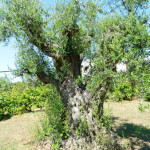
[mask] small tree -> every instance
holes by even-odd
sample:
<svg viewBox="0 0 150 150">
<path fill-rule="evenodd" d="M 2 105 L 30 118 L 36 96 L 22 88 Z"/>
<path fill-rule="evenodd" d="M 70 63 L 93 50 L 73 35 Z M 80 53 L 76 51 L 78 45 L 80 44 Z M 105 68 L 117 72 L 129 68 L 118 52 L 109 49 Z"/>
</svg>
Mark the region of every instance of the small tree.
<svg viewBox="0 0 150 150">
<path fill-rule="evenodd" d="M 123 61 L 131 61 L 135 63 L 140 55 L 143 59 L 145 56 L 146 48 L 148 48 L 150 39 L 147 24 L 148 18 L 137 14 L 143 12 L 148 0 L 141 1 L 141 0 L 130 1 L 126 0 L 120 1 L 115 1 L 116 5 L 109 3 L 99 2 L 92 0 L 83 1 L 75 0 L 71 0 L 67 2 L 57 2 L 54 8 L 44 6 L 37 0 L 26 0 L 22 1 L 18 0 L 2 0 L 2 5 L 0 11 L 0 40 L 7 42 L 12 36 L 16 39 L 19 50 L 16 67 L 18 71 L 15 74 L 22 74 L 27 73 L 31 75 L 35 75 L 45 84 L 51 83 L 59 89 L 65 108 L 69 109 L 71 116 L 70 124 L 72 129 L 79 126 L 81 120 L 85 117 L 87 122 L 89 131 L 96 132 L 93 130 L 98 129 L 93 112 L 93 104 L 97 105 L 96 114 L 99 116 L 95 118 L 100 119 L 103 113 L 103 105 L 105 96 L 110 86 L 112 78 L 116 75 L 116 64 Z M 81 62 L 86 59 L 90 59 L 93 64 L 91 77 L 83 82 L 81 74 Z M 116 12 L 112 10 L 120 4 L 121 11 L 118 8 Z M 82 80 L 77 83 L 76 81 L 80 79 Z"/>
</svg>

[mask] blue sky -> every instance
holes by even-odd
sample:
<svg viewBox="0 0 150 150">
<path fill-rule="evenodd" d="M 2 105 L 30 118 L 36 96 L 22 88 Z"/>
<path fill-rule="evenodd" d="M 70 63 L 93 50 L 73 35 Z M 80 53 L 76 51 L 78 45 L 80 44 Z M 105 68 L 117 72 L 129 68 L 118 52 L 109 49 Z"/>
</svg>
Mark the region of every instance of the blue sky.
<svg viewBox="0 0 150 150">
<path fill-rule="evenodd" d="M 5 46 L 4 43 L 0 43 L 0 71 L 6 71 L 8 70 L 8 66 L 12 68 L 13 70 L 15 67 L 14 63 L 15 61 L 15 53 L 17 53 L 17 48 L 16 50 L 13 46 L 13 42 L 11 41 L 8 46 Z M 0 76 L 4 76 L 5 75 L 4 73 L 0 73 Z M 7 75 L 10 75 L 10 73 L 7 73 Z"/>
</svg>

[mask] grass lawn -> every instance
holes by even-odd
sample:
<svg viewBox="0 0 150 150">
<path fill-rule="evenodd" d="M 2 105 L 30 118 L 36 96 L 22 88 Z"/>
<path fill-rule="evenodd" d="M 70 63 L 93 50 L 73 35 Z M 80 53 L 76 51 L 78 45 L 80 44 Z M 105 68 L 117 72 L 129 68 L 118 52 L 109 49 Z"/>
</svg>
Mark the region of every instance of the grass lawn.
<svg viewBox="0 0 150 150">
<path fill-rule="evenodd" d="M 30 113 L 26 113 L 21 115 L 14 116 L 9 119 L 1 121 L 0 122 L 0 150 L 31 150 L 35 149 L 32 135 L 34 135 L 31 133 L 35 130 L 34 129 L 39 121 L 39 117 L 42 112 L 34 112 Z"/>
<path fill-rule="evenodd" d="M 115 102 L 106 102 L 105 105 L 106 108 L 109 108 L 110 111 L 111 109 L 113 121 L 112 127 L 115 133 L 116 133 L 125 140 L 126 140 L 127 144 L 131 146 L 132 147 L 127 149 L 130 150 L 150 150 L 150 109 L 147 109 L 144 113 L 140 112 L 138 108 L 139 106 L 140 101 L 136 100 L 134 101 Z M 143 105 L 150 105 L 150 102 L 147 102 L 143 101 Z"/>
<path fill-rule="evenodd" d="M 150 150 L 150 109 L 148 109 L 143 113 L 140 112 L 138 108 L 139 106 L 139 101 L 135 101 L 113 102 L 105 102 L 105 107 L 110 109 L 113 117 L 113 121 L 112 128 L 116 134 L 122 138 L 130 148 L 128 146 L 127 150 Z M 32 137 L 32 133 L 39 122 L 39 116 L 43 115 L 43 112 L 37 111 L 38 112 L 27 113 L 20 115 L 11 117 L 10 119 L 0 121 L 0 150 L 46 150 L 41 148 L 39 148 L 35 142 L 34 144 L 34 138 Z M 143 102 L 144 105 L 149 104 L 148 102 Z"/>
</svg>

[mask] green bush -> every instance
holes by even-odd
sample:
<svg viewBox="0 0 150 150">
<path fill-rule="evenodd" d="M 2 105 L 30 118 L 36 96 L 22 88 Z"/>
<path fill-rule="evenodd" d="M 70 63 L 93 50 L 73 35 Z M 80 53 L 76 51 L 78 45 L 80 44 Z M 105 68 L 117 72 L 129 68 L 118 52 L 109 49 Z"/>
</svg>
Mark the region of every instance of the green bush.
<svg viewBox="0 0 150 150">
<path fill-rule="evenodd" d="M 144 98 L 146 101 L 150 101 L 150 87 L 147 87 L 144 93 Z"/>
<path fill-rule="evenodd" d="M 12 89 L 8 91 L 4 91 L 1 93 L 0 108 L 0 116 L 9 114 L 10 115 L 16 114 L 20 114 L 22 113 L 31 111 L 32 109 L 39 108 L 43 108 L 48 97 L 51 97 L 51 92 L 53 88 L 51 85 L 42 85 L 37 87 L 30 85 L 26 84 L 28 83 L 17 83 L 13 85 Z"/>
<path fill-rule="evenodd" d="M 147 105 L 143 105 L 141 102 L 139 105 L 139 111 L 142 112 L 142 113 L 146 111 L 146 109 L 150 109 L 150 105 L 149 104 Z"/>
<path fill-rule="evenodd" d="M 54 149 L 58 149 L 60 146 L 62 138 L 67 138 L 67 134 L 68 128 L 67 120 L 65 116 L 67 116 L 65 112 L 64 113 L 64 108 L 62 103 L 61 98 L 56 88 L 54 88 L 52 89 L 47 91 L 47 95 L 49 95 L 46 100 L 45 110 L 46 114 L 46 117 L 41 120 L 42 128 L 41 127 L 37 127 L 36 134 L 37 140 L 44 140 L 46 137 L 51 138 L 52 145 Z"/>
<path fill-rule="evenodd" d="M 0 77 L 0 93 L 4 91 L 8 91 L 11 87 L 12 83 L 10 81 L 7 77 Z"/>
<path fill-rule="evenodd" d="M 0 99 L 0 120 L 4 118 L 3 117 L 7 114 L 8 115 L 12 114 L 10 113 L 9 104 L 1 94 Z"/>
<path fill-rule="evenodd" d="M 128 82 L 117 83 L 115 87 L 114 88 L 113 94 L 116 100 L 120 100 L 119 101 L 127 99 L 125 100 L 131 100 L 132 96 L 132 90 L 131 83 L 127 81 Z"/>
<path fill-rule="evenodd" d="M 132 100 L 132 97 L 135 96 L 139 96 L 140 92 L 139 84 L 135 79 L 130 76 L 130 74 L 125 73 L 121 73 L 114 79 L 114 83 L 113 81 L 112 84 L 110 88 L 109 93 L 107 96 L 109 97 L 113 97 L 113 99 L 117 101 L 128 100 Z"/>
</svg>

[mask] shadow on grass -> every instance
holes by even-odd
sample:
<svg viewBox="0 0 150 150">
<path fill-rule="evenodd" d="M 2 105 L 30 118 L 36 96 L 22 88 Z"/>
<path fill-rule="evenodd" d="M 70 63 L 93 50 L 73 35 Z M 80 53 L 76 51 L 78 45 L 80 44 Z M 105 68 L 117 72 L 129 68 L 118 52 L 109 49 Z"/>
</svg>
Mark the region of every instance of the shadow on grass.
<svg viewBox="0 0 150 150">
<path fill-rule="evenodd" d="M 120 126 L 116 127 L 115 126 L 115 131 L 113 132 L 117 133 L 120 137 L 125 138 L 126 138 L 130 139 L 131 145 L 132 143 L 131 148 L 134 150 L 134 146 L 138 146 L 140 147 L 139 150 L 150 150 L 150 144 L 147 144 L 147 142 L 150 143 L 150 129 L 147 128 L 141 125 L 137 125 L 130 123 L 126 123 L 123 119 L 123 122 Z M 117 120 L 120 118 L 114 117 L 113 120 Z"/>
<path fill-rule="evenodd" d="M 118 128 L 117 128 L 116 132 L 119 136 L 128 138 L 131 137 L 136 137 L 146 142 L 150 142 L 150 129 L 145 128 L 147 127 L 142 126 L 129 123 L 125 123 L 123 124 Z"/>
</svg>

